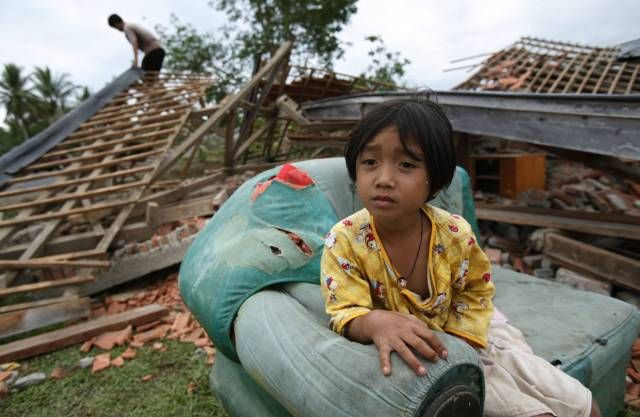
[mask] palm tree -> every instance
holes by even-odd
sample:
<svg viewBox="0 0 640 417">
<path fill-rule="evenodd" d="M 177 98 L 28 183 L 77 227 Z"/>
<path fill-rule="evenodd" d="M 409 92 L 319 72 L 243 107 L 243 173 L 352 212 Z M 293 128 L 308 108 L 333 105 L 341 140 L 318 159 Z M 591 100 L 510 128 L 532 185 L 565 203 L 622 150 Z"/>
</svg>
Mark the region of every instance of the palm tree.
<svg viewBox="0 0 640 417">
<path fill-rule="evenodd" d="M 68 110 L 67 102 L 76 88 L 68 79 L 68 74 L 64 73 L 55 76 L 48 67 L 36 67 L 33 74 L 34 88 L 41 104 L 40 113 L 37 118 L 46 120 L 48 125 Z"/>
<path fill-rule="evenodd" d="M 4 65 L 0 78 L 0 103 L 4 105 L 7 113 L 6 118 L 8 123 L 13 129 L 17 129 L 24 140 L 30 136 L 29 125 L 28 120 L 35 103 L 35 98 L 28 84 L 30 79 L 29 75 L 23 75 L 20 67 L 14 64 L 10 63 Z"/>
<path fill-rule="evenodd" d="M 81 86 L 83 87 L 78 87 L 80 88 L 80 92 L 76 94 L 75 99 L 76 105 L 81 103 L 89 98 L 92 94 L 89 88 L 85 86 Z"/>
</svg>

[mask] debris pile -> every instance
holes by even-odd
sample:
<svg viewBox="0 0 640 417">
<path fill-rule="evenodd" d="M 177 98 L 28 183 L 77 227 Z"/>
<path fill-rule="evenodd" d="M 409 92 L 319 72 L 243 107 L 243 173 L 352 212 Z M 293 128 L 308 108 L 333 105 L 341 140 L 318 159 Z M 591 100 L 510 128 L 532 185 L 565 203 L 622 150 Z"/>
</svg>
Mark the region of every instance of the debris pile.
<svg viewBox="0 0 640 417">
<path fill-rule="evenodd" d="M 107 296 L 103 300 L 92 305 L 92 321 L 113 316 L 129 311 L 135 311 L 145 306 L 163 306 L 164 314 L 150 317 L 147 322 L 135 325 L 129 324 L 118 329 L 101 332 L 82 343 L 78 350 L 88 355 L 79 360 L 77 364 L 69 368 L 59 367 L 54 368 L 48 377 L 52 379 L 62 379 L 75 369 L 90 369 L 93 374 L 109 368 L 120 368 L 136 358 L 138 349 L 148 346 L 157 351 L 166 351 L 165 339 L 174 340 L 195 345 L 196 353 L 206 357 L 206 364 L 212 364 L 215 359 L 216 350 L 204 330 L 185 307 L 179 294 L 177 273 L 172 273 L 151 287 Z M 47 379 L 47 375 L 37 372 L 20 376 L 20 364 L 15 361 L 0 365 L 0 398 L 7 395 L 13 390 L 20 390 L 32 385 L 40 383 Z M 124 347 L 119 355 L 113 356 L 112 349 Z M 147 381 L 153 377 L 146 375 Z"/>
</svg>

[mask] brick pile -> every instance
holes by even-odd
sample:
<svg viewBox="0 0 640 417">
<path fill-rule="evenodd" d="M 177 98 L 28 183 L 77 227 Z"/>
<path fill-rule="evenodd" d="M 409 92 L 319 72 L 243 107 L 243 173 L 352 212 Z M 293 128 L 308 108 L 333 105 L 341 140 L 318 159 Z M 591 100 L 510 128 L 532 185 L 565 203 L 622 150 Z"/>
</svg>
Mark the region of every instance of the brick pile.
<svg viewBox="0 0 640 417">
<path fill-rule="evenodd" d="M 499 203 L 507 205 L 514 204 L 522 206 L 591 212 L 598 212 L 606 214 L 622 214 L 632 216 L 640 216 L 640 183 L 608 174 L 601 171 L 588 168 L 581 164 L 563 161 L 558 161 L 549 164 L 547 175 L 547 185 L 545 190 L 530 189 L 520 193 L 514 202 L 504 198 L 499 199 Z M 477 194 L 482 197 L 482 192 Z"/>
<path fill-rule="evenodd" d="M 196 347 L 204 350 L 207 355 L 207 363 L 212 364 L 215 358 L 215 348 L 203 329 L 186 308 L 179 294 L 177 273 L 173 273 L 163 280 L 147 289 L 107 296 L 102 303 L 92 305 L 92 318 L 114 314 L 150 304 L 160 304 L 169 308 L 170 313 L 162 319 L 133 328 L 130 326 L 120 331 L 106 332 L 86 342 L 81 346 L 80 350 L 86 353 L 90 352 L 94 347 L 108 352 L 96 356 L 91 370 L 95 373 L 112 366 L 119 367 L 123 365 L 125 361 L 134 359 L 136 355 L 136 350 L 151 343 L 154 350 L 166 350 L 166 346 L 162 343 L 162 339 L 172 339 L 187 343 L 193 343 Z M 127 346 L 126 350 L 118 357 L 112 358 L 110 351 L 117 346 Z"/>
</svg>

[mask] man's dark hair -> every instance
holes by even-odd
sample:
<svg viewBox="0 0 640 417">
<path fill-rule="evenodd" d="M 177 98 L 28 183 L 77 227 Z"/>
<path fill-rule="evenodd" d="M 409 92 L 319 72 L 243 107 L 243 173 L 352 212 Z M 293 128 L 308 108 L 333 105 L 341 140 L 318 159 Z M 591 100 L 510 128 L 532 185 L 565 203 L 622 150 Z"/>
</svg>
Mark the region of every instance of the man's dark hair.
<svg viewBox="0 0 640 417">
<path fill-rule="evenodd" d="M 430 180 L 430 193 L 428 200 L 432 199 L 438 192 L 449 185 L 454 175 L 456 163 L 451 124 L 441 107 L 426 96 L 421 95 L 408 98 L 390 100 L 377 105 L 365 114 L 353 130 L 349 141 L 345 149 L 345 158 L 349 175 L 354 182 L 356 178 L 356 169 L 357 159 L 366 144 L 383 130 L 389 127 L 396 127 L 402 144 L 407 152 L 418 159 L 422 159 L 412 153 L 407 145 L 413 141 L 421 148 Z"/>
<path fill-rule="evenodd" d="M 116 25 L 122 23 L 123 23 L 123 21 L 121 17 L 119 15 L 115 14 L 111 14 L 108 18 L 108 23 L 110 27 L 116 28 Z"/>
</svg>

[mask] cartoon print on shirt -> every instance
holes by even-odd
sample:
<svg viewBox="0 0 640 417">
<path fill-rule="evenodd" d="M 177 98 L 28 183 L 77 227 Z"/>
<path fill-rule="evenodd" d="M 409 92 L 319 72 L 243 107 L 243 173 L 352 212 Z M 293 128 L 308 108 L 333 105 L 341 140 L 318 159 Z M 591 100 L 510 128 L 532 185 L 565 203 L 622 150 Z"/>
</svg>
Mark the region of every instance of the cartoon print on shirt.
<svg viewBox="0 0 640 417">
<path fill-rule="evenodd" d="M 453 283 L 453 287 L 457 289 L 461 289 L 464 287 L 468 273 L 469 263 L 469 259 L 464 259 L 461 264 L 459 270 L 458 275 Z"/>
<path fill-rule="evenodd" d="M 379 249 L 372 229 L 370 223 L 363 223 L 360 227 L 358 232 L 356 236 L 356 241 L 364 244 L 371 250 L 377 250 Z"/>
<path fill-rule="evenodd" d="M 443 304 L 446 300 L 446 292 L 441 292 L 439 293 L 438 293 L 432 307 L 433 310 L 439 310 L 443 305 Z"/>
<path fill-rule="evenodd" d="M 325 238 L 325 246 L 329 249 L 333 248 L 335 246 L 336 240 L 336 234 L 333 232 L 328 232 Z"/>
<path fill-rule="evenodd" d="M 445 251 L 445 246 L 440 243 L 439 243 L 435 245 L 433 249 L 433 253 L 439 255 L 444 253 Z"/>
<path fill-rule="evenodd" d="M 337 299 L 335 293 L 335 291 L 338 287 L 338 283 L 332 276 L 328 275 L 325 278 L 325 283 L 330 295 L 330 301 L 335 302 Z"/>
<path fill-rule="evenodd" d="M 365 241 L 368 248 L 372 250 L 377 250 L 378 248 L 375 238 L 375 237 L 373 233 L 370 233 L 365 236 Z"/>
<path fill-rule="evenodd" d="M 352 263 L 349 260 L 339 257 L 337 258 L 340 266 L 345 272 L 349 272 L 355 268 Z"/>
<path fill-rule="evenodd" d="M 352 221 L 348 219 L 344 219 L 342 222 L 342 223 L 345 227 L 349 227 L 353 225 L 353 222 Z"/>
<path fill-rule="evenodd" d="M 451 310 L 454 314 L 457 320 L 461 320 L 463 315 L 465 311 L 469 309 L 468 305 L 462 302 L 453 302 L 451 306 Z"/>
<path fill-rule="evenodd" d="M 457 226 L 455 225 L 450 225 L 448 226 L 450 231 L 454 233 L 457 233 L 459 230 Z"/>
</svg>

